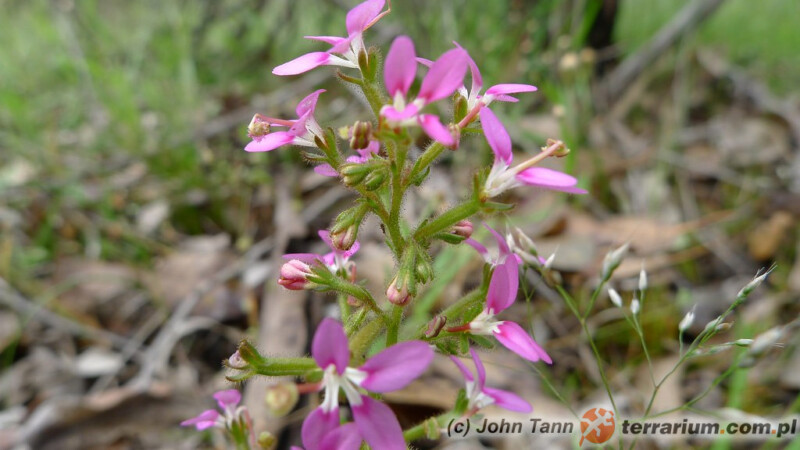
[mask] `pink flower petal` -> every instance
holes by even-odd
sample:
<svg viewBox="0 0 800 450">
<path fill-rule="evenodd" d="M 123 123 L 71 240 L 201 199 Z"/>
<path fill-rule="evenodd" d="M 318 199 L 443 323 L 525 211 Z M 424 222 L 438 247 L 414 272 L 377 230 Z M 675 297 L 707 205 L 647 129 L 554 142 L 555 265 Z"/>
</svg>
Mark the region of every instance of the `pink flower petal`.
<svg viewBox="0 0 800 450">
<path fill-rule="evenodd" d="M 369 391 L 382 393 L 402 389 L 425 371 L 434 357 L 434 353 L 427 344 L 421 341 L 406 341 L 385 349 L 367 360 L 359 369 L 369 373 L 360 385 Z"/>
<path fill-rule="evenodd" d="M 467 382 L 474 382 L 474 377 L 467 367 L 455 356 L 450 356 L 450 358 L 457 366 L 462 373 L 464 377 Z"/>
<path fill-rule="evenodd" d="M 485 385 L 486 377 L 485 368 L 477 352 L 474 348 L 470 348 L 470 353 L 476 368 L 477 378 L 477 382 L 480 389 L 482 391 Z"/>
<path fill-rule="evenodd" d="M 318 233 L 319 237 L 332 249 L 334 249 L 332 242 L 330 238 L 330 232 L 327 230 L 319 230 Z"/>
<path fill-rule="evenodd" d="M 384 79 L 387 90 L 392 98 L 399 92 L 405 95 L 413 82 L 416 75 L 416 56 L 413 42 L 408 36 L 399 36 L 393 42 L 385 60 L 384 75 Z"/>
<path fill-rule="evenodd" d="M 236 389 L 230 389 L 217 392 L 212 396 L 217 400 L 217 402 L 220 408 L 224 410 L 234 408 L 238 405 L 241 400 L 241 393 Z"/>
<path fill-rule="evenodd" d="M 301 430 L 301 438 L 306 450 L 322 450 L 321 443 L 325 437 L 339 427 L 339 417 L 338 408 L 328 412 L 325 411 L 321 408 L 317 408 L 309 414 L 304 421 Z"/>
<path fill-rule="evenodd" d="M 506 262 L 495 267 L 489 286 L 486 301 L 486 310 L 496 314 L 508 308 L 515 301 L 518 289 L 518 264 L 514 258 L 508 258 Z"/>
<path fill-rule="evenodd" d="M 367 396 L 361 396 L 363 403 L 357 406 L 351 406 L 355 422 L 361 435 L 371 448 L 383 450 L 406 450 L 406 445 L 403 436 L 402 430 L 393 412 L 386 404 Z"/>
<path fill-rule="evenodd" d="M 405 106 L 404 110 L 398 111 L 392 106 L 384 106 L 381 110 L 381 115 L 387 119 L 391 121 L 400 122 L 413 117 L 416 116 L 419 111 L 419 109 L 416 105 L 410 104 Z"/>
<path fill-rule="evenodd" d="M 503 161 L 506 165 L 510 165 L 513 159 L 511 141 L 507 131 L 494 113 L 489 108 L 485 107 L 479 111 L 481 124 L 483 130 L 487 141 L 495 154 L 496 160 Z"/>
<path fill-rule="evenodd" d="M 537 91 L 538 89 L 536 86 L 523 84 L 498 84 L 491 87 L 487 89 L 486 94 L 489 95 L 495 95 L 512 94 Z"/>
<path fill-rule="evenodd" d="M 342 325 L 337 321 L 330 318 L 326 318 L 321 322 L 316 331 L 313 340 L 311 353 L 320 368 L 325 369 L 332 364 L 336 367 L 337 372 L 341 375 L 346 368 L 349 361 L 349 356 L 348 341 Z"/>
<path fill-rule="evenodd" d="M 383 0 L 367 0 L 350 10 L 346 17 L 346 27 L 349 35 L 364 31 L 367 27 L 380 13 L 384 7 L 385 1 Z"/>
<path fill-rule="evenodd" d="M 320 89 L 313 92 L 301 100 L 298 104 L 296 108 L 296 113 L 299 118 L 309 113 L 313 114 L 320 94 L 326 91 L 324 89 Z"/>
<path fill-rule="evenodd" d="M 198 431 L 202 431 L 215 425 L 219 415 L 218 411 L 214 410 L 206 410 L 201 413 L 197 416 L 193 418 L 188 419 L 180 423 L 181 426 L 195 426 Z"/>
<path fill-rule="evenodd" d="M 512 96 L 508 95 L 497 95 L 494 99 L 495 101 L 506 102 L 515 103 L 520 101 L 516 98 Z"/>
<path fill-rule="evenodd" d="M 328 53 L 332 53 L 343 54 L 347 52 L 350 48 L 352 41 L 356 39 L 356 38 L 360 38 L 361 34 L 357 33 L 347 36 L 349 37 L 343 39 L 337 43 L 333 45 L 333 47 L 328 50 Z"/>
<path fill-rule="evenodd" d="M 489 253 L 487 248 L 477 241 L 471 238 L 468 238 L 463 242 L 472 247 L 481 254 L 482 257 L 489 263 Z"/>
<path fill-rule="evenodd" d="M 552 365 L 552 360 L 549 356 L 530 336 L 530 335 L 517 324 L 509 321 L 503 321 L 498 326 L 498 330 L 494 335 L 499 342 L 513 352 L 526 359 L 535 362 L 541 359 L 547 363 Z"/>
<path fill-rule="evenodd" d="M 295 75 L 303 73 L 320 66 L 324 65 L 330 60 L 331 56 L 328 52 L 313 52 L 311 53 L 305 54 L 288 62 L 278 66 L 273 69 L 272 73 L 280 76 Z"/>
<path fill-rule="evenodd" d="M 517 395 L 511 392 L 494 388 L 484 387 L 481 392 L 494 399 L 496 405 L 507 410 L 516 412 L 529 413 L 533 411 L 532 406 L 526 401 Z"/>
<path fill-rule="evenodd" d="M 319 450 L 359 450 L 362 440 L 355 423 L 350 422 L 342 425 L 332 431 L 325 436 L 320 443 Z"/>
<path fill-rule="evenodd" d="M 517 180 L 527 185 L 541 187 L 553 190 L 577 194 L 587 194 L 586 190 L 574 186 L 577 184 L 577 179 L 565 173 L 550 169 L 541 167 L 532 167 L 522 171 L 515 176 Z"/>
<path fill-rule="evenodd" d="M 468 54 L 468 62 L 471 74 L 472 82 L 471 89 L 470 93 L 477 94 L 482 87 L 483 83 L 482 77 L 478 67 L 474 60 Z M 464 48 L 454 41 L 453 43 L 459 48 Z"/>
<path fill-rule="evenodd" d="M 330 45 L 335 46 L 345 40 L 347 39 L 343 37 L 331 36 L 304 36 L 305 39 L 313 40 L 322 42 L 330 44 Z"/>
<path fill-rule="evenodd" d="M 322 164 L 315 166 L 313 170 L 318 174 L 323 176 L 332 177 L 338 177 L 338 172 L 329 164 Z"/>
<path fill-rule="evenodd" d="M 419 117 L 419 124 L 428 136 L 447 147 L 453 147 L 456 143 L 456 142 L 452 134 L 446 126 L 442 124 L 438 116 L 430 114 L 424 114 Z"/>
<path fill-rule="evenodd" d="M 244 151 L 251 152 L 261 152 L 270 151 L 282 146 L 289 144 L 295 139 L 295 135 L 293 133 L 284 131 L 277 131 L 279 132 L 274 132 L 254 140 L 247 144 Z"/>
<path fill-rule="evenodd" d="M 463 49 L 455 48 L 447 51 L 435 61 L 423 80 L 418 97 L 429 103 L 448 97 L 457 89 L 463 85 L 463 79 L 467 69 L 467 64 L 468 55 Z"/>
</svg>

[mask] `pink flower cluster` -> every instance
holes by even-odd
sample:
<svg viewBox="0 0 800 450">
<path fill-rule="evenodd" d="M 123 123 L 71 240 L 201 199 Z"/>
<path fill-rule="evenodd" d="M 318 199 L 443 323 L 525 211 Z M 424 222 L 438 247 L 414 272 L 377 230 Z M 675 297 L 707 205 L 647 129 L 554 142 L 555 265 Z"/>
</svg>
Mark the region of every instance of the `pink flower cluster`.
<svg viewBox="0 0 800 450">
<path fill-rule="evenodd" d="M 585 193 L 570 174 L 534 166 L 549 156 L 563 156 L 568 151 L 561 141 L 549 141 L 539 154 L 513 166 L 512 144 L 507 130 L 489 106 L 495 101 L 516 102 L 515 94 L 534 92 L 537 87 L 524 84 L 496 84 L 483 91 L 483 78 L 474 60 L 458 42 L 433 61 L 418 57 L 413 41 L 405 35 L 394 39 L 383 62 L 383 86 L 387 92 L 375 95 L 380 86 L 374 54 L 364 43 L 364 33 L 390 11 L 383 0 L 366 0 L 348 12 L 346 19 L 347 36 L 306 36 L 331 46 L 327 51 L 307 53 L 273 69 L 274 75 L 297 75 L 321 66 L 336 66 L 361 72 L 361 80 L 339 72 L 342 80 L 363 88 L 375 115 L 375 121 L 360 121 L 340 133 L 356 154 L 340 155 L 333 129 L 320 126 L 314 115 L 322 89 L 313 92 L 298 103 L 294 120 L 255 115 L 248 129 L 247 152 L 266 152 L 289 144 L 322 151 L 304 154 L 321 176 L 338 177 L 361 196 L 356 205 L 340 214 L 331 229 L 318 232 L 330 252 L 286 254 L 277 282 L 286 289 L 334 291 L 348 300 L 342 307 L 342 318 L 348 327 L 330 317 L 321 321 L 314 335 L 310 358 L 299 358 L 297 372 L 285 372 L 312 380 L 304 384 L 289 383 L 294 393 L 322 391 L 323 400 L 303 421 L 301 437 L 306 450 L 357 449 L 365 442 L 374 449 L 406 449 L 406 437 L 392 410 L 379 399 L 381 394 L 402 389 L 425 372 L 438 350 L 449 355 L 465 378 L 464 402 L 455 413 L 465 418 L 492 404 L 512 411 L 531 412 L 531 405 L 514 393 L 487 387 L 485 369 L 475 349 L 469 349 L 475 368 L 475 375 L 446 347 L 437 347 L 439 338 L 467 343 L 477 335 L 492 336 L 497 342 L 528 361 L 552 363 L 552 359 L 520 324 L 497 317 L 515 302 L 519 288 L 519 268 L 523 263 L 548 267 L 549 263 L 486 225 L 498 245 L 494 253 L 472 238 L 473 224 L 467 219 L 483 208 L 492 213 L 490 199 L 522 184 L 575 194 Z M 410 231 L 400 226 L 399 212 L 405 190 L 419 183 L 418 176 L 427 174 L 406 162 L 412 134 L 420 130 L 431 140 L 429 165 L 444 148 L 459 149 L 463 130 L 483 134 L 494 155 L 494 164 L 477 176 L 471 203 L 439 216 Z M 427 252 L 433 238 L 455 245 L 465 241 L 484 258 L 488 284 L 481 293 L 482 310 L 465 308 L 464 315 L 436 318 L 430 331 L 403 342 L 398 331 L 406 306 L 413 306 L 416 287 L 433 279 L 432 259 Z M 384 302 L 374 298 L 358 282 L 353 257 L 359 249 L 358 228 L 367 213 L 377 214 L 397 263 L 397 271 L 387 289 Z M 182 423 L 201 430 L 216 427 L 240 433 L 250 426 L 238 392 L 232 389 L 214 394 L 222 413 L 212 409 Z M 252 347 L 241 347 L 226 365 L 249 376 L 270 368 Z M 369 357 L 367 339 L 348 339 L 369 327 L 361 327 L 364 320 L 374 320 L 386 334 L 386 347 Z M 444 122 L 431 106 L 451 97 L 459 107 L 454 123 Z M 339 400 L 345 400 L 353 422 L 344 421 Z M 469 72 L 472 81 L 468 90 L 464 81 Z M 426 73 L 415 83 L 421 65 Z M 359 309 L 348 317 L 348 305 Z"/>
</svg>

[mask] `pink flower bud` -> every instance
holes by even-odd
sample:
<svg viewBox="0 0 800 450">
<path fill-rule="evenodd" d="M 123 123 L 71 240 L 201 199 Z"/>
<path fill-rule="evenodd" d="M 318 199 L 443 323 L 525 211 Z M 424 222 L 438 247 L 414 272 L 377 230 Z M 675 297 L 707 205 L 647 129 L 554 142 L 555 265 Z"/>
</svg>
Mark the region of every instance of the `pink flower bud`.
<svg viewBox="0 0 800 450">
<path fill-rule="evenodd" d="M 307 277 L 313 274 L 309 265 L 299 260 L 294 259 L 285 263 L 281 268 L 278 283 L 279 284 L 289 290 L 302 290 L 307 288 L 309 284 Z"/>
<path fill-rule="evenodd" d="M 458 236 L 460 236 L 466 239 L 470 238 L 473 232 L 473 225 L 470 221 L 465 219 L 460 221 L 454 225 L 452 229 L 452 233 Z"/>
<path fill-rule="evenodd" d="M 403 284 L 399 290 L 397 286 L 398 282 L 396 277 L 389 286 L 386 292 L 387 297 L 390 302 L 394 304 L 399 306 L 403 306 L 408 303 L 411 298 L 407 285 Z"/>
<path fill-rule="evenodd" d="M 349 226 L 336 233 L 331 233 L 330 237 L 333 248 L 343 251 L 346 251 L 351 249 L 356 241 L 358 228 L 357 226 Z"/>
</svg>

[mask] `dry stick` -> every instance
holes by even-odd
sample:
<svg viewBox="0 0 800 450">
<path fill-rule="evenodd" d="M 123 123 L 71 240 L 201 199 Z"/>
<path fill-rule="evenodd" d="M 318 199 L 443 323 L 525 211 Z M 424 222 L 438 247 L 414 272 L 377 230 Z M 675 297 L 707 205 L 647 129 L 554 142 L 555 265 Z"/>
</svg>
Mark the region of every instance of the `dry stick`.
<svg viewBox="0 0 800 450">
<path fill-rule="evenodd" d="M 606 96 L 612 103 L 643 71 L 672 46 L 682 37 L 694 31 L 702 21 L 708 18 L 725 0 L 696 0 L 689 3 L 678 12 L 674 18 L 660 29 L 657 34 L 638 51 L 624 60 L 606 79 L 604 83 Z"/>
<path fill-rule="evenodd" d="M 28 299 L 16 290 L 2 278 L 0 278 L 0 303 L 4 304 L 21 315 L 27 315 L 29 320 L 35 319 L 54 328 L 60 329 L 76 336 L 87 336 L 99 340 L 106 340 L 112 343 L 115 347 L 123 348 L 128 344 L 129 340 L 123 336 L 103 329 L 85 325 L 52 312 Z"/>
</svg>

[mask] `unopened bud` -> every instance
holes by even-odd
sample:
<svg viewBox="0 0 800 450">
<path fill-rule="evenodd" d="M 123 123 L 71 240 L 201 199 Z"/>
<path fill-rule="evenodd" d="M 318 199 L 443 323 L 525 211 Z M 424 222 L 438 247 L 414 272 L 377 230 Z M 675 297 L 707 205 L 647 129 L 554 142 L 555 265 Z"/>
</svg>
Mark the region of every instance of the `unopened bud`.
<svg viewBox="0 0 800 450">
<path fill-rule="evenodd" d="M 369 173 L 371 172 L 372 168 L 368 165 L 360 163 L 345 163 L 340 166 L 340 174 L 342 175 L 342 179 L 345 185 L 350 186 L 356 186 L 362 183 Z"/>
<path fill-rule="evenodd" d="M 330 236 L 331 242 L 334 248 L 345 251 L 350 250 L 356 241 L 358 232 L 358 225 L 351 225 L 336 233 L 331 233 Z"/>
<path fill-rule="evenodd" d="M 373 191 L 378 189 L 383 185 L 387 178 L 387 172 L 384 170 L 380 170 L 376 168 L 369 173 L 367 175 L 364 180 L 364 184 L 365 188 L 369 191 Z"/>
<path fill-rule="evenodd" d="M 634 298 L 631 303 L 631 311 L 634 316 L 638 315 L 638 314 L 640 310 L 640 303 L 638 299 Z"/>
<path fill-rule="evenodd" d="M 251 365 L 258 365 L 263 363 L 264 359 L 259 353 L 257 349 L 247 340 L 242 340 L 240 343 L 236 353 L 238 353 L 241 358 L 246 364 Z"/>
<path fill-rule="evenodd" d="M 686 314 L 679 324 L 679 332 L 683 332 L 689 328 L 692 324 L 694 320 L 695 315 L 693 309 Z"/>
<path fill-rule="evenodd" d="M 739 339 L 737 340 L 732 342 L 732 344 L 741 347 L 748 347 L 755 341 L 752 339 Z"/>
<path fill-rule="evenodd" d="M 280 275 L 278 283 L 285 288 L 291 290 L 301 290 L 309 288 L 311 283 L 309 282 L 308 278 L 312 273 L 309 265 L 299 260 L 293 259 L 283 264 L 280 270 Z"/>
<path fill-rule="evenodd" d="M 733 323 L 729 322 L 723 322 L 716 326 L 715 331 L 716 332 L 723 332 L 728 330 L 732 327 Z"/>
<path fill-rule="evenodd" d="M 228 359 L 226 363 L 227 366 L 233 369 L 243 369 L 247 367 L 247 364 L 241 356 L 238 350 L 232 354 Z"/>
<path fill-rule="evenodd" d="M 411 295 L 408 289 L 407 283 L 399 283 L 397 276 L 392 282 L 387 289 L 386 294 L 389 301 L 394 304 L 399 306 L 403 306 L 407 304 L 411 299 Z M 398 284 L 400 285 L 398 288 Z"/>
<path fill-rule="evenodd" d="M 608 288 L 608 293 L 610 300 L 614 305 L 618 307 L 622 307 L 622 299 L 618 292 L 614 289 L 612 288 Z"/>
<path fill-rule="evenodd" d="M 737 296 L 737 301 L 740 302 L 744 300 L 751 292 L 761 285 L 768 275 L 772 272 L 773 268 L 771 268 L 764 273 L 756 276 L 756 277 L 740 290 Z"/>
<path fill-rule="evenodd" d="M 473 224 L 468 220 L 464 219 L 456 223 L 453 227 L 451 233 L 464 238 L 465 239 L 469 239 L 473 232 Z"/>
<path fill-rule="evenodd" d="M 255 114 L 252 119 L 248 127 L 248 136 L 253 139 L 259 138 L 269 134 L 270 130 L 270 125 L 264 118 L 261 114 Z"/>
<path fill-rule="evenodd" d="M 265 399 L 265 403 L 270 414 L 275 417 L 281 417 L 286 415 L 294 408 L 297 403 L 299 396 L 297 385 L 291 382 L 285 382 L 270 386 L 266 390 Z"/>
<path fill-rule="evenodd" d="M 644 265 L 642 265 L 642 267 L 640 271 L 638 283 L 639 291 L 642 292 L 646 291 L 648 287 L 648 281 L 647 274 L 645 270 Z"/>
<path fill-rule="evenodd" d="M 350 145 L 353 150 L 357 150 L 366 149 L 369 145 L 370 139 L 372 132 L 372 123 L 367 121 L 357 121 L 352 128 L 352 134 L 350 138 Z"/>
<path fill-rule="evenodd" d="M 628 250 L 630 244 L 626 243 L 618 248 L 606 254 L 603 262 L 602 275 L 603 280 L 608 280 L 616 269 L 620 265 Z"/>
<path fill-rule="evenodd" d="M 446 316 L 440 315 L 435 315 L 428 323 L 424 336 L 429 339 L 433 338 L 439 335 L 439 334 L 446 324 L 447 320 Z"/>
<path fill-rule="evenodd" d="M 416 278 L 422 283 L 426 283 L 433 278 L 433 268 L 430 263 L 422 258 L 418 258 L 415 270 Z"/>
</svg>

